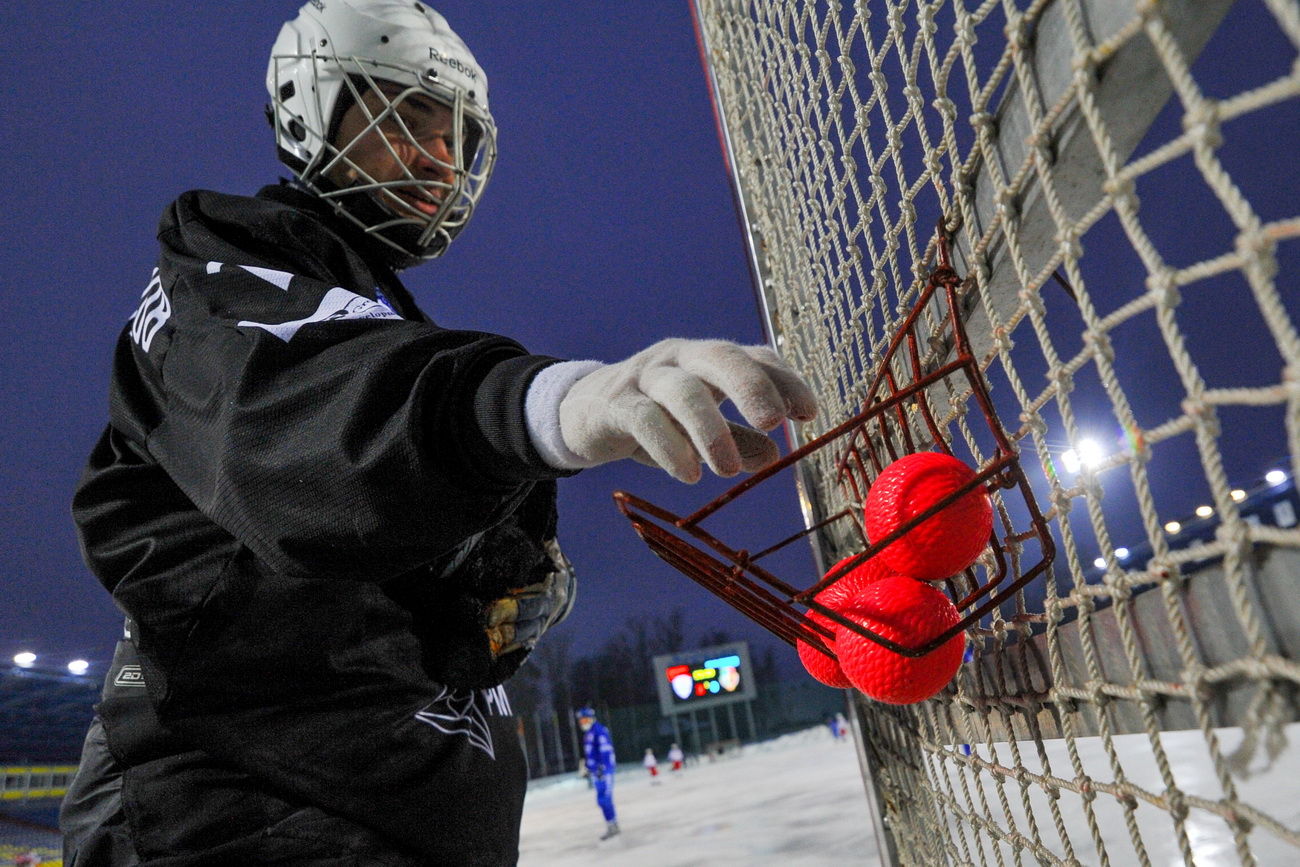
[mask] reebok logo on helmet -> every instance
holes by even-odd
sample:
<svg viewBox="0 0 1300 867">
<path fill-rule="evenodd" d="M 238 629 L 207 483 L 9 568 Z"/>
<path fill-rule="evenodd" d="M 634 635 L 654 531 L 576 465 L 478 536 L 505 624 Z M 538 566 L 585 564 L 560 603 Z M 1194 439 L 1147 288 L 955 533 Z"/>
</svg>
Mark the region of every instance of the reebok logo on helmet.
<svg viewBox="0 0 1300 867">
<path fill-rule="evenodd" d="M 435 47 L 429 47 L 429 56 L 431 60 L 442 64 L 466 76 L 473 81 L 477 79 L 477 70 L 472 66 L 463 62 L 457 58 L 441 54 Z"/>
</svg>

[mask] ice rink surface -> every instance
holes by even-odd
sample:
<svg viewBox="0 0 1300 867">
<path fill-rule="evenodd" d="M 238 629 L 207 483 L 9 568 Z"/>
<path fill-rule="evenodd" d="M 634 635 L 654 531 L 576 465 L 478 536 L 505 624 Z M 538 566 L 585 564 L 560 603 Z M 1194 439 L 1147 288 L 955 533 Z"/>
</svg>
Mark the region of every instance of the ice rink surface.
<svg viewBox="0 0 1300 867">
<path fill-rule="evenodd" d="M 700 867 L 777 864 L 803 867 L 881 864 L 852 741 L 835 742 L 825 726 L 744 748 L 740 755 L 694 765 L 675 774 L 659 770 L 663 783 L 653 786 L 644 768 L 620 769 L 615 797 L 622 834 L 606 842 L 597 841 L 605 825 L 586 782 L 575 776 L 535 788 L 525 801 L 520 867 L 652 867 Z M 1139 798 L 1134 817 L 1141 838 L 1142 856 L 1133 844 L 1124 812 L 1112 796 L 1099 795 L 1093 806 L 1094 819 L 1113 866 L 1143 864 L 1167 867 L 1185 865 L 1168 812 Z M 1290 830 L 1300 829 L 1300 724 L 1285 727 L 1289 747 L 1271 766 L 1259 756 L 1247 778 L 1234 778 L 1237 798 Z M 1213 800 L 1224 798 L 1201 732 L 1165 732 L 1160 736 L 1178 786 L 1187 794 Z M 1186 825 L 1196 867 L 1232 867 L 1243 863 L 1226 823 L 1216 814 L 1192 807 Z M 1164 789 L 1147 736 L 1126 734 L 1113 740 L 1126 780 L 1157 795 Z M 1083 865 L 1101 864 L 1079 796 L 1064 792 L 1057 805 L 1075 857 Z M 1252 856 L 1260 867 L 1300 866 L 1300 850 L 1261 826 L 1247 837 Z M 1084 771 L 1100 783 L 1115 780 L 1112 763 L 1099 738 L 1079 738 L 1076 745 Z M 1031 787 L 1030 799 L 1043 843 L 1063 861 L 1067 856 L 1043 793 Z M 977 862 L 1019 864 L 1010 848 L 1002 843 L 1000 859 L 989 836 L 954 827 Z M 1044 746 L 1053 774 L 1068 778 L 1074 775 L 1062 741 L 1048 741 Z M 980 777 L 991 819 L 1006 829 L 1008 816 L 1000 810 L 995 778 L 985 772 Z M 1013 825 L 1023 834 L 1029 832 L 1016 783 L 1004 782 Z M 1241 743 L 1240 729 L 1219 729 L 1215 733 L 1225 754 Z M 1022 743 L 1021 756 L 1029 770 L 1041 773 L 1034 748 Z M 1006 744 L 991 752 L 985 747 L 975 747 L 981 758 L 1009 761 Z"/>
<path fill-rule="evenodd" d="M 531 791 L 526 799 L 522 826 L 520 867 L 632 867 L 684 867 L 777 864 L 793 867 L 838 867 L 880 864 L 854 745 L 849 738 L 835 742 L 826 726 L 745 747 L 741 754 L 693 764 L 678 772 L 669 772 L 660 755 L 660 784 L 652 786 L 648 772 L 639 767 L 618 770 L 614 800 L 622 833 L 606 842 L 599 841 L 605 822 L 585 781 L 575 776 Z"/>
</svg>

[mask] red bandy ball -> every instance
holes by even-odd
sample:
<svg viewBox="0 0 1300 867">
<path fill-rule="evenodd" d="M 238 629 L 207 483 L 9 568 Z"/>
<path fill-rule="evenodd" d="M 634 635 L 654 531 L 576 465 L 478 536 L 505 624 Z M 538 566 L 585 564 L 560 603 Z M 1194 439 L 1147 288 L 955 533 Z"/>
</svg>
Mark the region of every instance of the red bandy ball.
<svg viewBox="0 0 1300 867">
<path fill-rule="evenodd" d="M 863 563 L 846 573 L 814 597 L 816 601 L 837 612 L 846 603 L 855 597 L 863 586 L 895 574 L 876 557 Z M 823 684 L 837 688 L 851 688 L 851 684 L 838 663 L 808 642 L 796 640 L 796 649 L 802 663 L 811 676 Z M 838 625 L 817 611 L 808 611 L 808 617 L 812 621 L 833 631 Z M 826 574 L 831 574 L 855 555 L 851 555 L 836 563 Z M 821 636 L 826 643 L 834 650 L 834 637 Z"/>
<path fill-rule="evenodd" d="M 961 665 L 965 643 L 964 633 L 959 633 L 925 656 L 915 658 L 903 656 L 843 626 L 837 626 L 835 645 L 841 668 L 852 684 L 870 698 L 892 704 L 911 704 L 930 698 L 944 688 L 954 677 Z M 961 615 L 945 594 L 934 586 L 903 576 L 882 579 L 867 586 L 839 613 L 877 634 L 907 648 L 917 648 L 959 622 Z"/>
<path fill-rule="evenodd" d="M 836 660 L 826 655 L 811 644 L 803 640 L 797 640 L 796 647 L 799 658 L 804 667 L 813 678 L 826 685 L 834 688 L 845 689 L 853 686 Z M 835 632 L 836 627 L 835 623 L 816 611 L 810 611 L 807 615 L 808 619 Z M 835 638 L 821 635 L 822 640 L 834 650 L 835 646 Z"/>
<path fill-rule="evenodd" d="M 881 557 L 875 556 L 850 570 L 814 597 L 816 601 L 827 607 L 837 611 L 854 598 L 863 587 L 876 581 L 899 574 L 884 563 Z M 830 575 L 855 555 L 851 555 L 836 563 L 826 574 Z"/>
<path fill-rule="evenodd" d="M 961 572 L 976 561 L 987 545 L 992 527 L 993 515 L 989 496 L 982 486 L 973 489 L 941 511 L 924 521 L 880 552 L 876 557 L 896 572 L 923 580 L 941 580 Z M 976 477 L 974 471 L 957 458 L 939 452 L 924 452 L 903 457 L 886 467 L 870 488 L 864 506 L 865 527 L 869 540 L 880 540 Z"/>
</svg>

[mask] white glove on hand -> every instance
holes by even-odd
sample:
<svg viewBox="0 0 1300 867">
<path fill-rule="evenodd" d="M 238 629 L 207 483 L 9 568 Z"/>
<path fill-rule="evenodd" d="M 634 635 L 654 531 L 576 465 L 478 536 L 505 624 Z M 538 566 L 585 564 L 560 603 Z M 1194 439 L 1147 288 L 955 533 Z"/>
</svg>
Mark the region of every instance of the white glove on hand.
<svg viewBox="0 0 1300 867">
<path fill-rule="evenodd" d="M 787 416 L 801 422 L 813 419 L 817 410 L 814 394 L 798 375 L 768 346 L 743 346 L 722 340 L 669 339 L 661 341 L 622 362 L 600 367 L 574 381 L 559 405 L 559 432 L 567 449 L 589 466 L 628 457 L 664 469 L 679 480 L 693 484 L 701 477 L 701 460 L 721 477 L 756 471 L 778 459 L 780 449 L 760 430 L 776 429 Z M 720 412 L 719 405 L 729 398 L 752 428 L 729 422 Z"/>
</svg>

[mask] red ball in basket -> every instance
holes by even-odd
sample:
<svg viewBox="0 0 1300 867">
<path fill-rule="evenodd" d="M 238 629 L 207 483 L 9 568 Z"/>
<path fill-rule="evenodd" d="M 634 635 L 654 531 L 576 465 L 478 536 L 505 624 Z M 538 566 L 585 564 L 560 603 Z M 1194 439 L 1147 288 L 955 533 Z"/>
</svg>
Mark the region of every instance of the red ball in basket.
<svg viewBox="0 0 1300 867">
<path fill-rule="evenodd" d="M 980 556 L 989 540 L 993 517 L 990 499 L 983 486 L 976 486 L 939 512 L 919 524 L 880 552 L 876 557 L 896 572 L 929 581 L 945 579 L 966 569 Z M 864 519 L 867 536 L 873 543 L 886 537 L 907 521 L 921 514 L 975 478 L 975 472 L 959 459 L 940 452 L 922 452 L 902 457 L 885 468 L 871 486 L 864 504 Z"/>
<path fill-rule="evenodd" d="M 926 655 L 914 658 L 902 655 L 844 626 L 836 626 L 835 648 L 843 672 L 853 686 L 870 698 L 892 704 L 910 704 L 926 700 L 942 690 L 954 677 L 961 665 L 965 646 L 965 633 L 960 632 Z M 919 648 L 959 622 L 962 616 L 945 594 L 935 586 L 904 576 L 890 576 L 865 586 L 839 613 L 882 637 L 910 649 Z"/>
<path fill-rule="evenodd" d="M 861 589 L 871 583 L 896 574 L 881 562 L 878 557 L 874 557 L 849 571 L 813 597 L 817 602 L 837 612 L 856 596 Z M 800 659 L 806 670 L 819 682 L 835 688 L 851 688 L 852 684 L 836 660 L 826 655 L 810 643 L 803 640 L 797 640 L 796 647 Z M 834 634 L 837 624 L 814 609 L 806 613 L 809 620 L 828 629 L 833 636 L 817 634 L 835 652 L 835 641 Z M 851 555 L 836 563 L 826 574 L 832 574 L 856 555 Z"/>
</svg>

